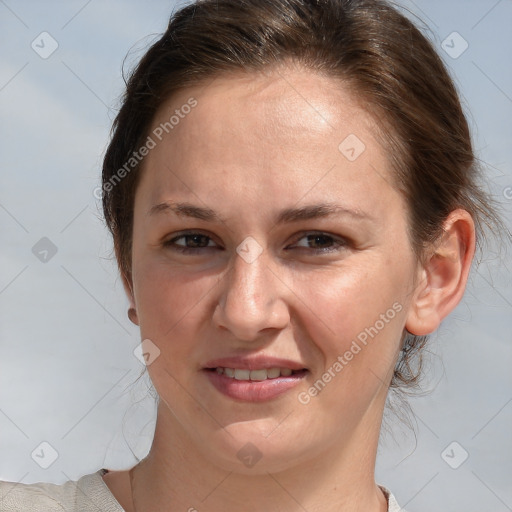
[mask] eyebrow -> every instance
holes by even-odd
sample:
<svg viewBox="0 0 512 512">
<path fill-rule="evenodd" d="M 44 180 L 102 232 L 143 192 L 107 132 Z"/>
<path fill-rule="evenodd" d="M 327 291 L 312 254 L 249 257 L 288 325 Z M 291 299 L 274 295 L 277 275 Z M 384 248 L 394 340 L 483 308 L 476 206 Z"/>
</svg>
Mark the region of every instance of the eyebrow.
<svg viewBox="0 0 512 512">
<path fill-rule="evenodd" d="M 222 222 L 222 219 L 212 210 L 208 208 L 196 206 L 190 203 L 178 202 L 169 202 L 165 201 L 154 205 L 149 210 L 148 215 L 152 216 L 157 214 L 173 212 L 178 216 L 183 217 L 189 217 L 212 222 L 215 221 Z"/>
<path fill-rule="evenodd" d="M 275 224 L 282 224 L 327 217 L 337 215 L 342 215 L 349 216 L 355 219 L 372 219 L 370 215 L 357 209 L 350 209 L 331 203 L 323 203 L 321 204 L 309 205 L 297 208 L 291 208 L 285 209 L 280 212 L 275 220 Z M 152 216 L 159 214 L 172 212 L 179 217 L 188 217 L 211 222 L 225 222 L 215 211 L 209 208 L 197 206 L 186 202 L 173 202 L 165 201 L 154 205 L 149 210 L 148 215 Z"/>
</svg>

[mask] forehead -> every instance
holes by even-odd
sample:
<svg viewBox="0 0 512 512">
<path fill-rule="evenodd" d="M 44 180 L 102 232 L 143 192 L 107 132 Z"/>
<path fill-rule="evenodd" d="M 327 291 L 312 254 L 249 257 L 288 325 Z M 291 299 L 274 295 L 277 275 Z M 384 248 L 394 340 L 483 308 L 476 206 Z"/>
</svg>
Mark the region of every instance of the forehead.
<svg viewBox="0 0 512 512">
<path fill-rule="evenodd" d="M 219 137 L 232 133 L 248 133 L 252 127 L 252 136 L 263 142 L 266 135 L 267 141 L 275 145 L 277 136 L 280 143 L 287 142 L 292 144 L 301 139 L 308 140 L 313 135 L 327 136 L 336 134 L 341 137 L 349 128 L 363 136 L 375 135 L 376 121 L 362 106 L 361 98 L 351 92 L 347 84 L 340 79 L 335 79 L 301 67 L 284 65 L 259 72 L 233 73 L 219 76 L 197 86 L 180 91 L 161 106 L 153 123 L 154 128 L 169 119 L 169 115 L 184 106 L 191 97 L 197 98 L 198 106 L 186 124 L 190 129 L 199 128 Z M 310 143 L 303 147 L 315 150 L 315 145 Z M 182 132 L 177 125 L 173 133 Z M 218 121 L 229 119 L 228 125 Z"/>
<path fill-rule="evenodd" d="M 279 192 L 281 199 L 295 202 L 309 190 L 315 189 L 318 194 L 334 193 L 332 183 L 344 183 L 344 189 L 360 195 L 391 183 L 387 153 L 378 141 L 375 119 L 361 106 L 359 101 L 341 81 L 302 69 L 292 68 L 277 68 L 267 72 L 225 75 L 191 88 L 184 89 L 164 103 L 155 116 L 150 134 L 159 133 L 161 138 L 145 160 L 143 183 L 151 201 L 155 202 L 170 191 L 190 195 L 191 191 L 203 194 L 206 190 L 219 198 L 229 192 L 259 195 Z"/>
</svg>

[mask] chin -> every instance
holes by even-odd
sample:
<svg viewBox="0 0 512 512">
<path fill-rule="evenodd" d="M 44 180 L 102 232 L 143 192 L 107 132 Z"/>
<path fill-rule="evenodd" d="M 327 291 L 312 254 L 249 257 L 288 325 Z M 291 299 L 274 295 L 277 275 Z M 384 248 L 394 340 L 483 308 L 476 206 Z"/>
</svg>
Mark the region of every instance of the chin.
<svg viewBox="0 0 512 512">
<path fill-rule="evenodd" d="M 271 429 L 268 422 L 252 421 L 227 426 L 225 431 L 220 431 L 208 443 L 208 450 L 212 463 L 226 471 L 247 475 L 265 475 L 269 473 L 277 473 L 291 468 L 309 458 L 314 447 L 307 448 L 301 443 L 301 435 L 294 436 L 290 433 L 286 436 L 274 435 L 271 430 L 276 428 L 274 421 Z"/>
</svg>

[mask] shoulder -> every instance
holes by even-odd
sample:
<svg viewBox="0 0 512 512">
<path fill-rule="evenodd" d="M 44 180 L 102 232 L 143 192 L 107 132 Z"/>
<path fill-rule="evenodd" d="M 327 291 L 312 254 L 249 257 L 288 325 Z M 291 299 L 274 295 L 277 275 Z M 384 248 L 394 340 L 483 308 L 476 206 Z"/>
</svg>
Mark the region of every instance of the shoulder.
<svg viewBox="0 0 512 512">
<path fill-rule="evenodd" d="M 386 498 L 388 502 L 388 512 L 407 512 L 406 510 L 400 507 L 393 494 L 386 488 L 382 486 L 379 486 L 382 491 L 386 497 Z"/>
<path fill-rule="evenodd" d="M 46 510 L 49 512 L 60 512 L 65 511 L 59 498 L 58 493 L 51 487 L 55 484 L 46 484 L 42 483 L 28 484 L 19 483 L 4 481 L 0 481 L 0 510 L 7 512 L 21 511 L 34 512 L 41 510 Z"/>
<path fill-rule="evenodd" d="M 44 483 L 37 483 L 27 484 L 4 481 L 0 481 L 0 511 L 5 512 L 39 512 L 43 510 L 47 512 L 82 512 L 102 510 L 106 512 L 124 512 L 102 479 L 105 470 L 101 469 L 94 473 L 85 475 L 76 481 L 68 481 L 62 484 Z"/>
</svg>

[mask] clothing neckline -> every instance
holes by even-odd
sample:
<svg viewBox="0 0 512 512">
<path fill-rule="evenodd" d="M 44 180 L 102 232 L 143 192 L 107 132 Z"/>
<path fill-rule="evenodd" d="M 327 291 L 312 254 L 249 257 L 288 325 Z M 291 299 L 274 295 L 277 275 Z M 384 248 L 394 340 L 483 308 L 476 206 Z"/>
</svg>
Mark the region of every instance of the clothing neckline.
<svg viewBox="0 0 512 512">
<path fill-rule="evenodd" d="M 117 500 L 106 483 L 103 479 L 103 476 L 111 470 L 102 468 L 97 471 L 91 474 L 81 477 L 85 480 L 90 479 L 91 484 L 98 480 L 101 487 L 101 498 L 105 500 L 105 505 L 109 505 L 109 512 L 125 512 L 125 510 Z"/>
<path fill-rule="evenodd" d="M 104 480 L 102 476 L 111 471 L 105 468 L 101 468 L 96 472 L 91 475 L 86 475 L 83 477 L 84 479 L 88 477 L 98 478 L 101 482 L 103 493 L 105 499 L 109 498 L 112 506 L 116 506 L 117 510 L 114 509 L 112 512 L 124 512 L 124 510 L 111 491 Z M 389 489 L 381 485 L 377 485 L 383 492 L 388 504 L 387 512 L 407 512 L 400 507 L 394 496 Z"/>
</svg>

